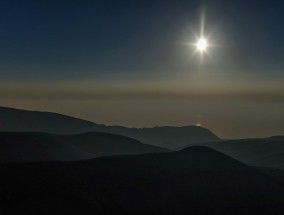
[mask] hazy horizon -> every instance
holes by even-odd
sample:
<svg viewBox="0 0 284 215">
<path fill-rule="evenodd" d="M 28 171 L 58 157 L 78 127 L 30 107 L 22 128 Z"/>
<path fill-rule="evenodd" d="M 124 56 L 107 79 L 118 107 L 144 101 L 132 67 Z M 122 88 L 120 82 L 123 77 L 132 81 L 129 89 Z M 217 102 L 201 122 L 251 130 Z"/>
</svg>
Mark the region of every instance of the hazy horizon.
<svg viewBox="0 0 284 215">
<path fill-rule="evenodd" d="M 124 123 L 123 124 L 124 120 L 121 120 L 122 123 L 113 123 L 113 119 L 116 116 L 106 117 L 106 116 L 90 118 L 87 117 L 91 110 L 87 108 L 88 114 L 84 114 L 84 111 L 76 115 L 76 108 L 72 108 L 67 112 L 60 112 L 60 109 L 56 110 L 60 105 L 55 106 L 57 107 L 41 108 L 35 109 L 31 107 L 19 107 L 3 106 L 3 107 L 19 109 L 27 110 L 32 111 L 44 111 L 57 113 L 74 117 L 93 122 L 99 124 L 114 126 L 122 126 L 132 128 L 146 128 L 168 126 L 178 127 L 195 125 L 199 121 L 197 116 L 195 116 L 192 114 L 189 116 L 193 119 L 189 119 L 188 122 L 180 123 L 172 124 L 167 122 L 158 124 L 154 122 L 151 124 L 150 117 L 154 115 L 147 116 L 144 122 L 140 124 L 135 119 L 133 125 L 127 124 L 132 121 L 127 117 L 127 123 Z M 223 139 L 232 139 L 255 138 L 263 138 L 267 137 L 283 135 L 283 133 L 278 133 L 266 132 L 261 135 L 257 135 L 257 128 L 252 128 L 242 133 L 245 135 L 234 135 L 237 131 L 242 132 L 250 126 L 247 126 L 241 129 L 233 125 L 229 127 L 225 130 L 222 128 L 218 132 L 218 127 L 214 128 L 209 126 L 211 125 L 205 120 L 201 119 L 202 127 L 207 128 L 219 137 Z M 98 119 L 102 118 L 102 117 L 111 119 L 109 122 L 103 120 L 99 121 Z M 173 119 L 179 119 L 179 123 L 183 120 L 178 117 L 173 115 Z M 232 134 L 229 136 L 222 135 L 222 132 L 227 132 L 227 134 Z M 230 130 L 233 128 L 241 130 Z M 47 102 L 43 104 L 47 107 Z M 62 102 L 58 102 L 59 105 Z M 33 105 L 34 108 L 37 105 Z M 102 116 L 99 113 L 98 116 Z"/>
</svg>

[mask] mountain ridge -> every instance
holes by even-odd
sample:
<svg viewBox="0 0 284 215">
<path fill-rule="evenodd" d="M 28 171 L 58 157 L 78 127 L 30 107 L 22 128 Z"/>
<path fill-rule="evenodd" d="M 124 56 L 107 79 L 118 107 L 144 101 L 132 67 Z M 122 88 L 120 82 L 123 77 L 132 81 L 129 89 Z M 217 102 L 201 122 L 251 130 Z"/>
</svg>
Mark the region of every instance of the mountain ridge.
<svg viewBox="0 0 284 215">
<path fill-rule="evenodd" d="M 138 140 L 146 144 L 154 145 L 173 149 L 177 149 L 186 145 L 202 142 L 219 141 L 220 139 L 208 129 L 202 127 L 192 126 L 181 126 L 177 127 L 173 126 L 160 126 L 149 128 L 131 128 L 120 126 L 108 126 L 84 120 L 78 118 L 57 113 L 25 110 L 5 107 L 0 107 L 0 131 L 29 132 L 39 132 L 59 134 L 76 134 L 88 132 L 103 132 L 116 134 L 130 137 Z"/>
<path fill-rule="evenodd" d="M 273 136 L 266 138 L 253 138 L 245 139 L 229 140 L 218 142 L 212 142 L 195 144 L 198 145 L 207 146 L 226 154 L 249 165 L 256 166 L 262 166 L 273 167 L 277 168 L 284 169 L 284 136 Z"/>
<path fill-rule="evenodd" d="M 113 134 L 96 132 L 73 135 L 59 135 L 37 132 L 0 132 L 0 163 L 19 162 L 38 162 L 61 161 L 70 161 L 83 160 L 106 156 L 136 154 L 169 152 L 170 150 L 155 146 L 144 144 L 136 140 L 131 138 Z"/>
</svg>

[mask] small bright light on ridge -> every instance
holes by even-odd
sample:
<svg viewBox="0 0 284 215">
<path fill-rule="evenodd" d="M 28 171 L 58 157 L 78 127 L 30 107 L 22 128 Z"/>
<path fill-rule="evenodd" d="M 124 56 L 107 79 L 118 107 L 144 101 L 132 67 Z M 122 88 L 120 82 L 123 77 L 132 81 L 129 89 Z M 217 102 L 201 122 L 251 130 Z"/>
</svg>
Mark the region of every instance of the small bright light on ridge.
<svg viewBox="0 0 284 215">
<path fill-rule="evenodd" d="M 208 45 L 207 40 L 204 38 L 200 38 L 196 44 L 196 46 L 198 50 L 198 51 L 203 52 L 207 49 Z"/>
</svg>

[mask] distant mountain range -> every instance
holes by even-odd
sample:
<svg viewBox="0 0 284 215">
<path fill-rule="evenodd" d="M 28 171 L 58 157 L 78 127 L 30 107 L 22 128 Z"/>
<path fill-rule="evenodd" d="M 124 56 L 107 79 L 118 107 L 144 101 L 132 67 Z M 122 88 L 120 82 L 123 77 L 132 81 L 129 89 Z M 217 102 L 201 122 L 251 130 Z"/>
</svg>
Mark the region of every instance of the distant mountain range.
<svg viewBox="0 0 284 215">
<path fill-rule="evenodd" d="M 141 128 L 130 128 L 119 126 L 109 126 L 97 124 L 92 122 L 56 113 L 32 111 L 28 111 L 4 107 L 0 107 L 0 131 L 5 132 L 9 131 L 12 132 L 40 132 L 58 134 L 76 134 L 88 132 L 103 132 L 121 135 L 133 138 L 144 143 L 168 148 L 177 149 L 185 146 L 189 144 L 193 144 L 203 142 L 209 142 L 220 141 L 220 139 L 208 129 L 201 127 L 194 126 L 174 127 L 167 126 L 165 127 Z"/>
<path fill-rule="evenodd" d="M 265 215 L 270 214 L 277 215 L 284 214 L 284 184 L 281 178 L 264 173 L 242 163 L 226 155 L 209 148 L 196 146 L 175 152 L 139 155 L 118 156 L 99 158 L 85 161 L 19 164 L 0 164 L 0 190 L 1 214 L 53 214 L 54 212 L 64 214 L 149 214 L 178 214 L 207 215 L 211 214 L 226 215 L 238 215 L 242 214 L 255 215 Z"/>
<path fill-rule="evenodd" d="M 0 132 L 0 163 L 15 162 L 28 162 L 51 161 L 72 161 L 89 159 L 97 157 L 117 155 L 138 154 L 164 152 L 169 152 L 170 150 L 165 149 L 155 146 L 144 144 L 134 139 L 128 137 L 106 133 L 86 133 L 74 135 L 59 135 L 42 133 L 32 132 Z"/>
<path fill-rule="evenodd" d="M 273 137 L 260 139 L 249 139 L 231 140 L 219 142 L 200 143 L 199 145 L 207 146 L 213 148 L 245 163 L 250 165 L 257 166 L 263 166 L 279 168 L 284 169 L 284 136 L 277 136 Z"/>
</svg>

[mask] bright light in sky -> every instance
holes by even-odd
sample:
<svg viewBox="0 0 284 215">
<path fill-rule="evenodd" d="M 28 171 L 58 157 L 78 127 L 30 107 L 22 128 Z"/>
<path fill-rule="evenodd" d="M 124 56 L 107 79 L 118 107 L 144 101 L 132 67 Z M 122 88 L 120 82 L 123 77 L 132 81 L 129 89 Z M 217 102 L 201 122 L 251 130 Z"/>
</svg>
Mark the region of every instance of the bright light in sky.
<svg viewBox="0 0 284 215">
<path fill-rule="evenodd" d="M 206 39 L 205 38 L 201 38 L 197 41 L 196 46 L 198 50 L 198 51 L 202 52 L 206 51 L 207 47 L 208 47 L 208 43 Z"/>
</svg>

